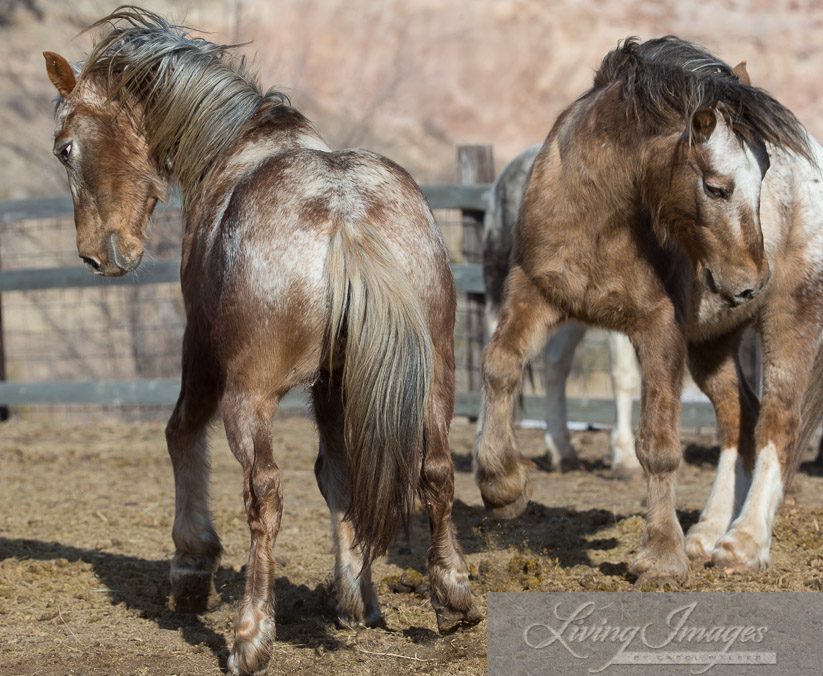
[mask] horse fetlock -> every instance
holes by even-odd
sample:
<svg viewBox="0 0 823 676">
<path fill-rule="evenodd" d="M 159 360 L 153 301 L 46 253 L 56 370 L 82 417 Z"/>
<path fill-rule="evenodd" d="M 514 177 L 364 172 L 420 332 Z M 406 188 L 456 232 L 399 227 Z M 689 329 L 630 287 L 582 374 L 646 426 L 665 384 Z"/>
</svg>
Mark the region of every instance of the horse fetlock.
<svg viewBox="0 0 823 676">
<path fill-rule="evenodd" d="M 563 468 L 575 464 L 579 465 L 579 460 L 577 455 L 570 442 L 568 432 L 557 432 L 553 433 L 548 429 L 544 436 L 544 442 L 546 449 L 546 457 L 550 464 L 552 470 L 568 471 Z M 565 431 L 565 421 L 563 421 L 564 427 Z"/>
<path fill-rule="evenodd" d="M 618 466 L 633 467 L 641 468 L 635 452 L 635 447 L 633 435 L 624 436 L 619 430 L 615 429 L 612 433 L 610 440 L 611 463 L 613 469 Z"/>
<path fill-rule="evenodd" d="M 712 552 L 712 565 L 731 572 L 741 572 L 766 569 L 770 564 L 770 538 L 769 534 L 759 537 L 744 529 L 734 528 L 718 540 Z"/>
<path fill-rule="evenodd" d="M 235 627 L 235 643 L 231 651 L 228 661 L 229 672 L 234 676 L 261 675 L 267 673 L 267 669 L 271 656 L 275 634 L 275 625 L 273 617 L 266 613 L 254 608 L 248 608 L 241 609 Z"/>
<path fill-rule="evenodd" d="M 483 618 L 483 614 L 475 605 L 473 596 L 466 584 L 466 594 L 461 594 L 458 601 L 454 594 L 449 597 L 449 602 L 445 603 L 438 598 L 438 593 L 433 585 L 431 599 L 432 605 L 435 610 L 439 634 L 444 635 L 449 634 L 461 629 L 477 625 Z"/>
<path fill-rule="evenodd" d="M 512 473 L 494 476 L 482 475 L 479 470 L 476 477 L 486 511 L 494 518 L 515 518 L 524 512 L 528 505 L 531 495 L 531 486 L 527 473 L 527 463 L 519 462 Z"/>
<path fill-rule="evenodd" d="M 356 609 L 344 606 L 339 602 L 336 611 L 336 623 L 339 628 L 344 629 L 356 629 L 364 627 L 373 627 L 381 625 L 383 617 L 375 598 L 375 603 Z"/>
<path fill-rule="evenodd" d="M 612 475 L 614 479 L 618 481 L 641 482 L 644 478 L 645 474 L 641 466 L 617 464 L 612 464 Z"/>
<path fill-rule="evenodd" d="M 337 624 L 342 628 L 356 628 L 366 626 L 374 626 L 380 623 L 382 617 L 375 589 L 371 582 L 352 575 L 351 571 L 348 567 L 345 571 L 338 572 L 335 578 L 335 587 L 337 602 Z"/>
<path fill-rule="evenodd" d="M 640 551 L 631 566 L 630 570 L 637 578 L 636 585 L 642 586 L 648 583 L 661 585 L 670 582 L 674 584 L 685 579 L 688 573 L 688 562 L 682 548 L 663 549 L 655 547 L 644 546 Z"/>
</svg>

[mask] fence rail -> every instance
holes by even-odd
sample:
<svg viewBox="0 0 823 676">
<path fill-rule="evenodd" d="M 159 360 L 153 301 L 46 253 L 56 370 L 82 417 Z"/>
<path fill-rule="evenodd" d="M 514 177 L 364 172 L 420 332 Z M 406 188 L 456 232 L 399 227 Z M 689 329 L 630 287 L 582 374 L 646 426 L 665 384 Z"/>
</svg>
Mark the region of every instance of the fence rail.
<svg viewBox="0 0 823 676">
<path fill-rule="evenodd" d="M 8 380 L 0 382 L 0 407 L 18 407 L 75 404 L 96 406 L 169 405 L 176 401 L 180 385 L 180 378 L 160 377 L 139 377 L 134 379 Z M 90 273 L 79 264 L 36 268 L 0 269 L 0 294 L 50 292 L 59 290 L 124 288 L 128 294 L 152 285 L 179 284 L 179 258 L 145 261 L 137 273 L 119 278 L 101 278 Z M 423 186 L 423 191 L 434 210 L 459 210 L 462 214 L 463 235 L 477 240 L 478 228 L 488 197 L 488 184 Z M 52 198 L 22 200 L 0 204 L 0 237 L 10 226 L 26 221 L 64 220 L 74 218 L 70 195 Z M 455 283 L 467 307 L 469 332 L 478 333 L 477 307 L 484 291 L 482 268 L 477 262 L 453 263 Z M 469 356 L 468 387 L 457 393 L 455 415 L 474 417 L 480 409 L 480 395 L 477 389 L 478 364 L 471 362 L 476 361 L 483 335 L 466 335 L 461 349 Z M 569 398 L 568 409 L 570 419 L 608 425 L 614 422 L 614 405 L 611 398 L 597 396 Z M 684 402 L 681 425 L 691 427 L 709 427 L 714 425 L 714 413 L 707 402 Z M 523 416 L 540 419 L 545 415 L 545 403 L 541 396 L 526 396 L 523 400 Z M 282 409 L 300 409 L 308 406 L 308 397 L 305 391 L 293 391 L 281 403 Z M 179 209 L 179 201 L 172 199 L 168 205 L 159 205 L 158 213 Z M 639 407 L 635 406 L 635 418 Z"/>
</svg>

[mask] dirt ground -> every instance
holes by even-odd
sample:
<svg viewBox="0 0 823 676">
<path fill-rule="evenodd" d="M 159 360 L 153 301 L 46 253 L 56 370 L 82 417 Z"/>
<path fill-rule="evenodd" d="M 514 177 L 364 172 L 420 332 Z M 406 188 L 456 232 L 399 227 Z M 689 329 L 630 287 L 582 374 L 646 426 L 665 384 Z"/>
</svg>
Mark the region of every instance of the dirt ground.
<svg viewBox="0 0 823 676">
<path fill-rule="evenodd" d="M 161 424 L 73 426 L 10 422 L 0 427 L 0 675 L 67 674 L 201 675 L 223 673 L 232 641 L 232 623 L 240 599 L 249 538 L 242 507 L 240 467 L 228 450 L 221 428 L 213 432 L 213 509 L 226 551 L 215 581 L 223 602 L 212 611 L 198 616 L 172 614 L 167 608 L 169 560 L 172 552 L 173 483 Z M 335 627 L 328 515 L 312 474 L 316 443 L 312 422 L 300 416 L 275 420 L 276 455 L 284 476 L 285 512 L 275 552 L 279 569 L 276 591 L 277 639 L 271 672 L 295 674 L 483 674 L 486 670 L 486 622 L 462 633 L 439 638 L 423 575 L 428 533 L 424 516 L 418 513 L 411 539 L 395 544 L 374 570 L 386 627 L 352 632 Z M 539 469 L 533 473 L 534 500 L 525 514 L 511 523 L 486 519 L 469 469 L 474 426 L 458 419 L 450 436 L 456 465 L 455 523 L 472 571 L 472 585 L 483 610 L 487 591 L 631 590 L 634 581 L 627 567 L 639 545 L 643 521 L 642 484 L 613 482 L 602 458 L 608 446 L 608 431 L 577 432 L 573 437 L 585 469 L 562 475 Z M 812 476 L 807 463 L 780 511 L 772 547 L 773 564 L 767 571 L 742 575 L 693 565 L 683 590 L 820 591 L 823 566 L 823 478 Z M 684 528 L 694 523 L 709 491 L 718 450 L 713 435 L 685 435 L 678 508 Z M 538 460 L 542 453 L 542 431 L 520 430 L 523 453 Z"/>
</svg>

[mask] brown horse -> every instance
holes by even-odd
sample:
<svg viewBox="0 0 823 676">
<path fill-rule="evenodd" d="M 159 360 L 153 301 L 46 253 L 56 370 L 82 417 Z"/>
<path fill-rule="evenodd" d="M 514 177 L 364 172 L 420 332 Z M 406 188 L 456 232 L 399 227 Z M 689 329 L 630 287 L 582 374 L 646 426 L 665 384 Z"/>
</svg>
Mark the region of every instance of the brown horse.
<svg viewBox="0 0 823 676">
<path fill-rule="evenodd" d="M 687 574 L 687 555 L 733 569 L 766 567 L 775 510 L 810 433 L 820 421 L 823 388 L 818 350 L 823 335 L 823 177 L 818 167 L 821 149 L 785 107 L 749 83 L 744 68 L 733 69 L 700 48 L 670 36 L 642 43 L 630 38 L 606 56 L 589 90 L 560 115 L 535 161 L 521 207 L 501 321 L 484 355 L 485 416 L 476 447 L 476 478 L 487 506 L 511 517 L 523 510 L 529 495 L 526 465 L 519 460 L 510 420 L 522 368 L 559 323 L 571 319 L 626 333 L 635 347 L 642 371 L 641 417 L 636 451 L 647 476 L 649 510 L 642 546 L 632 566 L 638 580 L 679 578 Z M 685 364 L 715 407 L 723 447 L 713 492 L 698 524 L 684 538 L 674 507 L 675 476 L 680 460 L 677 423 Z M 741 334 L 750 325 L 759 333 L 763 348 L 763 404 L 740 377 L 736 353 Z"/>
<path fill-rule="evenodd" d="M 281 397 L 297 385 L 310 387 L 320 440 L 315 473 L 331 513 L 339 621 L 350 626 L 376 623 L 381 616 L 370 573 L 370 564 L 408 524 L 417 495 L 428 515 L 432 541 L 428 566 L 439 629 L 444 632 L 480 620 L 468 583 L 468 570 L 451 522 L 454 479 L 448 439 L 454 396 L 453 330 L 456 294 L 447 253 L 427 201 L 408 173 L 385 158 L 362 150 L 331 151 L 306 119 L 277 92 L 262 93 L 255 80 L 226 47 L 196 39 L 151 12 L 122 7 L 94 25 L 108 27 L 77 75 L 62 56 L 45 53 L 48 74 L 61 96 L 57 107 L 54 153 L 65 164 L 74 201 L 78 254 L 95 273 L 114 277 L 137 269 L 143 252 L 142 238 L 153 208 L 172 180 L 182 189 L 184 220 L 181 277 L 187 315 L 181 394 L 166 431 L 176 484 L 175 553 L 171 566 L 171 605 L 182 613 L 203 610 L 216 596 L 212 580 L 222 550 L 208 506 L 207 427 L 219 409 L 232 451 L 242 465 L 251 548 L 229 667 L 234 674 L 265 671 L 274 641 L 273 549 L 281 520 L 283 495 L 271 437 L 271 423 Z"/>
</svg>

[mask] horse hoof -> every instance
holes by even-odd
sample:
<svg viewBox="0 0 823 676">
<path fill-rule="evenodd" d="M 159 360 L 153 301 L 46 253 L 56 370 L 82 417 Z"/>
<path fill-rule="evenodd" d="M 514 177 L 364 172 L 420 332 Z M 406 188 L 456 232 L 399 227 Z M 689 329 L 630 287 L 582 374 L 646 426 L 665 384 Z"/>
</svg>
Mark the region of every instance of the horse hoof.
<svg viewBox="0 0 823 676">
<path fill-rule="evenodd" d="M 763 570 L 768 568 L 770 562 L 769 549 L 769 542 L 767 538 L 765 547 L 761 546 L 753 536 L 744 531 L 732 530 L 718 541 L 712 553 L 712 562 L 714 566 L 729 572 L 746 572 L 754 570 Z"/>
<path fill-rule="evenodd" d="M 631 566 L 631 572 L 637 576 L 636 586 L 675 584 L 686 579 L 688 572 L 688 562 L 684 554 L 679 551 L 657 551 L 644 547 L 637 556 Z"/>
<path fill-rule="evenodd" d="M 379 610 L 375 613 L 367 613 L 365 617 L 361 618 L 356 618 L 345 612 L 343 612 L 339 608 L 335 622 L 338 628 L 345 630 L 356 630 L 365 627 L 378 627 L 385 626 L 385 622 Z"/>
<path fill-rule="evenodd" d="M 488 516 L 495 519 L 513 519 L 521 515 L 526 509 L 530 500 L 532 492 L 530 482 L 526 479 L 521 493 L 514 501 L 507 504 L 493 504 L 483 496 L 483 500 Z"/>
<path fill-rule="evenodd" d="M 618 466 L 613 468 L 612 473 L 614 479 L 618 481 L 635 482 L 641 482 L 644 478 L 644 473 L 642 467 L 632 467 Z"/>
<path fill-rule="evenodd" d="M 273 647 L 275 628 L 273 619 L 255 610 L 241 610 L 235 628 L 235 642 L 228 659 L 229 673 L 233 676 L 259 676 L 267 673 Z"/>
<path fill-rule="evenodd" d="M 572 457 L 566 457 L 562 458 L 559 464 L 559 469 L 561 473 L 565 473 L 579 470 L 581 467 L 580 462 L 578 457 L 574 456 Z"/>
<path fill-rule="evenodd" d="M 220 598 L 215 589 L 211 572 L 189 572 L 184 575 L 171 575 L 171 591 L 169 599 L 169 607 L 173 612 L 187 614 L 204 612 L 213 608 L 219 604 Z"/>
<path fill-rule="evenodd" d="M 483 619 L 483 615 L 477 608 L 473 602 L 468 611 L 461 611 L 444 607 L 439 608 L 435 607 L 438 630 L 441 635 L 445 635 L 450 634 L 458 630 L 471 627 L 479 623 Z"/>
<path fill-rule="evenodd" d="M 685 541 L 685 550 L 689 559 L 705 564 L 710 563 L 712 557 L 711 553 L 724 532 L 723 527 L 708 521 L 704 522 L 699 522 L 690 528 Z"/>
<path fill-rule="evenodd" d="M 670 576 L 642 575 L 637 578 L 634 585 L 637 590 L 642 591 L 670 591 L 678 589 L 681 581 L 674 577 Z"/>
</svg>

